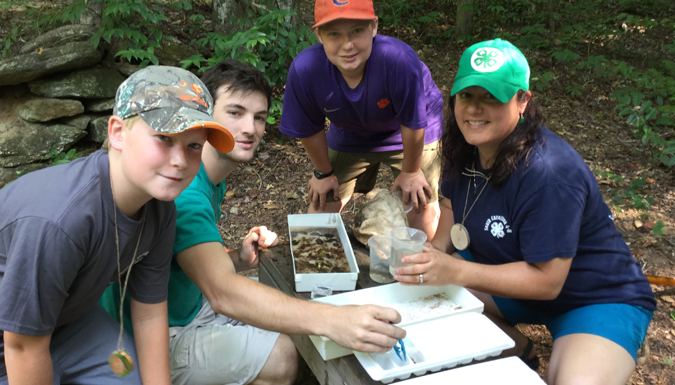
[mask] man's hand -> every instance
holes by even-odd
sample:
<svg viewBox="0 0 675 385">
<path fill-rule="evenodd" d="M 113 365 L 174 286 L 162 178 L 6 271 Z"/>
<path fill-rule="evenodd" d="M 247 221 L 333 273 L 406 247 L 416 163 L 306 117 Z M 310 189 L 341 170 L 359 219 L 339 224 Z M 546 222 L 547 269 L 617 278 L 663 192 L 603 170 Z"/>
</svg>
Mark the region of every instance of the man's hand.
<svg viewBox="0 0 675 385">
<path fill-rule="evenodd" d="M 411 200 L 412 200 L 414 206 L 415 212 L 419 212 L 420 208 L 427 204 L 425 193 L 426 192 L 430 198 L 433 196 L 432 190 L 423 173 L 419 168 L 416 172 L 406 172 L 402 171 L 396 179 L 393 184 L 391 191 L 393 194 L 397 189 L 402 189 L 402 198 L 405 205 Z"/>
<path fill-rule="evenodd" d="M 329 315 L 327 329 L 324 334 L 339 345 L 345 348 L 364 352 L 379 353 L 387 352 L 396 344 L 398 339 L 405 337 L 406 331 L 390 323 L 397 323 L 401 321 L 400 314 L 391 308 L 386 308 L 374 305 L 366 305 L 360 306 L 346 305 L 332 308 Z"/>
<path fill-rule="evenodd" d="M 320 180 L 313 176 L 308 183 L 308 192 L 310 200 L 310 204 L 316 210 L 324 211 L 326 204 L 326 196 L 332 189 L 334 201 L 339 201 L 339 185 L 337 176 L 333 175 Z"/>
<path fill-rule="evenodd" d="M 274 246 L 278 244 L 278 239 L 277 234 L 269 230 L 264 226 L 259 226 L 251 229 L 243 240 L 241 249 L 239 256 L 238 266 L 244 270 L 256 267 L 258 264 L 258 251 L 267 248 Z"/>
</svg>

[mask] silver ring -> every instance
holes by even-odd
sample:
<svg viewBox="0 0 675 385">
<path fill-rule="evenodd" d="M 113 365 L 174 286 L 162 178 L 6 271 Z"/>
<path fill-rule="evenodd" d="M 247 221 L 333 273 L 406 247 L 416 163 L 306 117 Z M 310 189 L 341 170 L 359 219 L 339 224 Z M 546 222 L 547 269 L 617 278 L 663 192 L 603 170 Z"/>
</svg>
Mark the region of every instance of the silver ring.
<svg viewBox="0 0 675 385">
<path fill-rule="evenodd" d="M 423 283 L 423 274 L 420 274 L 420 281 L 419 282 L 420 284 Z"/>
</svg>

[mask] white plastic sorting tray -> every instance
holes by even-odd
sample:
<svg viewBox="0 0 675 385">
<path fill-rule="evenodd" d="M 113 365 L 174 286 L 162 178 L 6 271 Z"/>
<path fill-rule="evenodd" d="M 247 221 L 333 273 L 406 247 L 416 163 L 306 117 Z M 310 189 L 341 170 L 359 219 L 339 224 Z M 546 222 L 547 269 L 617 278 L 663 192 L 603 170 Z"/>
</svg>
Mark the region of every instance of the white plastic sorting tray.
<svg viewBox="0 0 675 385">
<path fill-rule="evenodd" d="M 413 300 L 444 292 L 452 301 L 462 308 L 442 314 L 429 314 L 412 321 L 403 320 L 398 326 L 402 327 L 435 319 L 460 315 L 467 313 L 474 313 L 481 314 L 483 310 L 483 303 L 465 289 L 459 286 L 451 285 L 442 287 L 420 286 L 403 286 L 399 283 L 393 283 L 348 293 L 344 293 L 322 298 L 315 299 L 315 301 L 336 305 L 355 305 L 374 304 L 382 306 L 396 306 Z M 351 354 L 354 352 L 338 345 L 328 338 L 323 336 L 309 336 L 324 360 L 328 360 Z"/>
<path fill-rule="evenodd" d="M 295 267 L 295 259 L 293 255 L 293 247 L 291 246 L 295 287 L 295 292 L 309 292 L 317 285 L 322 285 L 329 286 L 334 291 L 347 291 L 355 289 L 359 271 L 355 256 L 342 220 L 340 214 L 334 213 L 329 214 L 302 214 L 288 215 L 289 237 L 292 241 L 291 230 L 295 228 L 315 227 L 319 228 L 337 228 L 339 238 L 345 253 L 350 268 L 350 272 L 340 273 L 331 273 L 297 274 Z"/>
<path fill-rule="evenodd" d="M 421 376 L 430 371 L 435 372 L 445 368 L 451 368 L 460 364 L 466 364 L 475 359 L 479 360 L 498 355 L 504 350 L 515 346 L 514 341 L 484 315 L 475 313 L 466 313 L 460 316 L 442 318 L 415 324 L 405 327 L 407 334 L 404 340 L 407 352 L 407 361 L 404 362 L 397 357 L 393 349 L 386 353 L 370 353 L 354 352 L 356 357 L 373 380 L 389 383 L 397 379 L 407 379 L 413 374 Z"/>
<path fill-rule="evenodd" d="M 529 368 L 523 361 L 516 357 L 510 357 L 463 367 L 412 379 L 400 382 L 401 385 L 426 385 L 449 384 L 492 385 L 496 384 L 505 385 L 546 385 L 537 373 Z"/>
</svg>

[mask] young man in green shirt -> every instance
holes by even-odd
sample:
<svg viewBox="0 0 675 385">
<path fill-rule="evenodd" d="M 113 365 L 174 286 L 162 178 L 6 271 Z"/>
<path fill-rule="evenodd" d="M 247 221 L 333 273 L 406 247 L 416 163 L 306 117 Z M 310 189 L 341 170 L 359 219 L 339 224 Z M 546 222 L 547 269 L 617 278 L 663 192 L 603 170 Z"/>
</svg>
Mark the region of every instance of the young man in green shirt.
<svg viewBox="0 0 675 385">
<path fill-rule="evenodd" d="M 277 244 L 276 234 L 263 227 L 254 227 L 246 236 L 239 251 L 230 253 L 224 247 L 216 223 L 220 216 L 220 206 L 226 190 L 225 180 L 240 164 L 252 161 L 263 134 L 270 104 L 271 91 L 263 75 L 251 65 L 229 60 L 220 63 L 205 73 L 201 79 L 215 98 L 214 119 L 225 126 L 234 135 L 235 147 L 231 152 L 225 154 L 206 144 L 202 156 L 202 168 L 193 182 L 176 201 L 178 215 L 168 301 L 171 342 L 171 370 L 173 384 L 208 384 L 212 383 L 257 384 L 290 384 L 294 382 L 297 370 L 297 352 L 289 336 L 280 333 L 322 335 L 349 349 L 373 352 L 386 352 L 406 333 L 388 322 L 400 322 L 400 315 L 392 309 L 375 306 L 349 306 L 337 307 L 293 298 L 248 278 L 238 275 L 235 271 L 257 266 L 256 250 Z M 120 303 L 113 298 L 117 290 L 112 288 L 104 296 L 111 304 Z"/>
</svg>

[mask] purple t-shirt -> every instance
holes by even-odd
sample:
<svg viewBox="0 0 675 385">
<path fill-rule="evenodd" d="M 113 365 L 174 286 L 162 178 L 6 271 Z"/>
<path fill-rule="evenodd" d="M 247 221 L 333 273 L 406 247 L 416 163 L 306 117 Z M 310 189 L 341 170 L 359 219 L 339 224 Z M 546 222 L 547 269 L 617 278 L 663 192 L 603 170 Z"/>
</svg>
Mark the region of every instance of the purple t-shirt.
<svg viewBox="0 0 675 385">
<path fill-rule="evenodd" d="M 466 203 L 467 214 L 464 224 L 470 236 L 469 250 L 477 262 L 492 265 L 523 261 L 530 263 L 546 262 L 556 258 L 573 258 L 570 270 L 559 296 L 553 300 L 528 300 L 523 302 L 535 309 L 551 314 L 558 314 L 587 305 L 610 303 L 624 303 L 654 311 L 656 303 L 648 281 L 615 226 L 611 212 L 602 199 L 595 177 L 579 154 L 566 142 L 547 129 L 542 127 L 527 161 L 521 161 L 518 167 L 500 189 L 496 190 L 489 184 L 474 203 L 486 180 L 478 177 L 475 188 L 471 179 L 463 175 L 451 181 L 443 181 L 440 188 L 446 198 L 451 199 L 455 223 L 461 223 Z M 477 172 L 489 173 L 476 165 Z"/>
<path fill-rule="evenodd" d="M 362 80 L 353 90 L 349 87 L 338 69 L 328 60 L 322 44 L 313 45 L 300 53 L 294 60 L 290 68 L 286 86 L 280 130 L 284 134 L 298 138 L 309 137 L 323 130 L 326 117 L 331 123 L 327 136 L 328 146 L 334 150 L 349 152 L 377 152 L 403 150 L 400 125 L 413 129 L 425 128 L 425 145 L 434 142 L 441 138 L 443 119 L 442 115 L 443 103 L 442 95 L 433 81 L 426 65 L 421 62 L 412 48 L 399 40 L 387 36 L 377 35 L 373 41 L 372 53 L 367 62 Z"/>
</svg>

